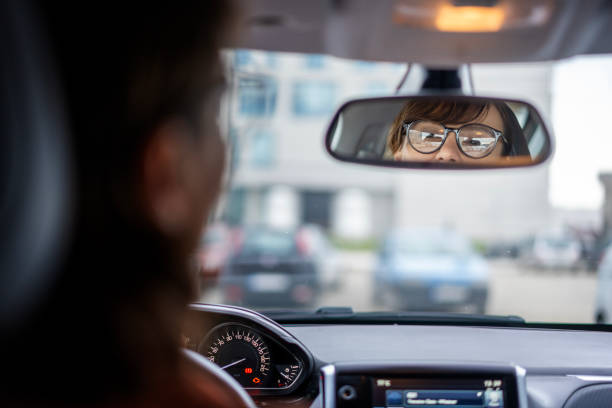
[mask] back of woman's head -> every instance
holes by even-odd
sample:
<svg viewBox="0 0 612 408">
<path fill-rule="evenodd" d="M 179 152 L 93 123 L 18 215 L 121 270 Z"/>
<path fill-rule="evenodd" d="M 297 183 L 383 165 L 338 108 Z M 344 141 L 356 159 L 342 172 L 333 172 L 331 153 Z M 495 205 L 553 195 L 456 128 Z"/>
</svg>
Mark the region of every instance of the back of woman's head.
<svg viewBox="0 0 612 408">
<path fill-rule="evenodd" d="M 139 386 L 147 353 L 154 356 L 149 362 L 153 367 L 155 358 L 175 357 L 176 314 L 189 299 L 191 287 L 185 269 L 187 260 L 172 238 L 164 235 L 143 215 L 143 204 L 139 192 L 139 174 L 143 153 L 154 129 L 167 118 L 179 117 L 197 127 L 208 96 L 218 84 L 220 47 L 230 31 L 234 8 L 226 0 L 195 2 L 161 2 L 131 3 L 41 1 L 39 5 L 49 38 L 53 45 L 68 110 L 74 162 L 74 222 L 68 254 L 57 280 L 49 289 L 40 309 L 12 340 L 15 350 L 29 350 L 31 361 L 37 361 L 38 378 L 45 379 L 35 385 L 23 379 L 29 374 L 18 360 L 14 366 L 13 386 L 16 393 L 25 385 L 43 395 L 61 395 L 68 391 L 74 399 L 130 389 Z M 41 335 L 45 339 L 45 352 L 36 344 Z"/>
</svg>

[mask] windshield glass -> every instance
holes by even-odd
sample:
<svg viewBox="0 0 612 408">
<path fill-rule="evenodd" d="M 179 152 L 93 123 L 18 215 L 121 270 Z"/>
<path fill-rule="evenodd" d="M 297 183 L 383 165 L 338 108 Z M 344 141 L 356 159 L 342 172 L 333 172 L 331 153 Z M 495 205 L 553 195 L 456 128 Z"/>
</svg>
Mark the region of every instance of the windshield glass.
<svg viewBox="0 0 612 408">
<path fill-rule="evenodd" d="M 611 143 L 597 130 L 597 122 L 584 122 L 588 111 L 601 119 L 609 105 L 610 75 L 603 69 L 612 65 L 606 58 L 584 58 L 557 63 L 501 64 L 474 64 L 471 74 L 476 94 L 523 99 L 532 103 L 551 124 L 559 143 L 552 163 L 529 169 L 464 172 L 399 170 L 362 166 L 335 161 L 325 152 L 323 137 L 337 107 L 350 98 L 393 94 L 408 66 L 404 64 L 356 61 L 321 55 L 238 50 L 223 53 L 230 71 L 230 90 L 220 121 L 231 143 L 230 182 L 212 228 L 215 232 L 198 256 L 203 302 L 234 304 L 258 310 L 315 310 L 321 307 L 347 306 L 356 311 L 432 311 L 523 316 L 527 321 L 594 323 L 607 301 L 596 271 L 610 241 L 604 227 L 604 189 L 607 158 L 594 146 Z M 412 69 L 401 92 L 415 93 L 425 74 L 418 66 Z M 583 133 L 589 134 L 588 143 L 570 143 Z M 579 165 L 572 165 L 579 150 L 585 155 Z M 369 143 L 367 130 L 362 143 Z"/>
<path fill-rule="evenodd" d="M 254 230 L 248 232 L 239 250 L 241 255 L 254 255 L 283 256 L 291 254 L 295 246 L 290 234 L 286 234 L 282 232 L 278 232 L 262 230 Z"/>
<path fill-rule="evenodd" d="M 401 255 L 407 256 L 416 255 L 457 255 L 468 254 L 471 252 L 468 240 L 456 234 L 442 231 L 421 231 L 416 230 L 402 233 L 396 233 L 390 238 L 387 249 Z"/>
</svg>

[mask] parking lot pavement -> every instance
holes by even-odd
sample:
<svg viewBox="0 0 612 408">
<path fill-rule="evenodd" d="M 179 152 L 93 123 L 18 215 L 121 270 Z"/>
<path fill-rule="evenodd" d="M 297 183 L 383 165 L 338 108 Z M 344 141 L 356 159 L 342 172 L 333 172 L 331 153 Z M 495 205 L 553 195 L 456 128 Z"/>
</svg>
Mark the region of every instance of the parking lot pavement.
<svg viewBox="0 0 612 408">
<path fill-rule="evenodd" d="M 375 311 L 381 309 L 379 305 L 374 304 L 372 292 L 373 270 L 375 258 L 373 253 L 351 251 L 338 253 L 340 268 L 340 284 L 337 291 L 325 291 L 318 300 L 319 306 L 345 306 L 352 307 L 354 311 Z"/>
<path fill-rule="evenodd" d="M 523 268 L 509 260 L 496 260 L 489 263 L 490 270 L 489 293 L 486 314 L 509 315 L 518 315 L 531 322 L 558 322 L 593 323 L 595 297 L 596 293 L 596 275 L 582 271 L 573 272 L 567 271 L 543 271 Z M 340 273 L 341 281 L 338 289 L 325 291 L 318 297 L 317 306 L 350 306 L 356 311 L 369 311 L 384 310 L 381 306 L 374 303 L 372 293 L 372 273 L 375 260 L 374 254 L 367 252 L 339 252 L 341 269 Z M 221 301 L 218 291 L 213 289 L 201 297 L 200 301 L 216 303 Z"/>
<path fill-rule="evenodd" d="M 528 269 L 526 270 L 509 261 L 495 261 L 490 264 L 491 271 L 490 292 L 487 313 L 492 314 L 513 314 L 518 315 L 531 322 L 558 322 L 593 323 L 597 282 L 596 274 L 583 271 L 548 271 Z"/>
</svg>

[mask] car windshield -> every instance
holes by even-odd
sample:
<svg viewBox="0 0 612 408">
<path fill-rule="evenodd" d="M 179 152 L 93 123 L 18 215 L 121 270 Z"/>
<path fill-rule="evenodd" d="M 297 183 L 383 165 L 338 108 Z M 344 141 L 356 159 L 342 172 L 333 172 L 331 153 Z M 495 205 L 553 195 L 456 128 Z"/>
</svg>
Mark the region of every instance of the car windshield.
<svg viewBox="0 0 612 408">
<path fill-rule="evenodd" d="M 282 256 L 289 255 L 294 251 L 295 244 L 290 233 L 261 230 L 252 230 L 247 233 L 243 243 L 240 247 L 238 252 L 242 255 L 255 255 Z"/>
<path fill-rule="evenodd" d="M 470 253 L 470 245 L 468 240 L 461 236 L 449 232 L 439 231 L 441 232 L 420 231 L 416 231 L 405 233 L 396 233 L 389 239 L 388 250 L 395 252 L 404 256 L 422 255 L 425 256 L 429 255 L 433 256 L 448 255 L 462 255 Z"/>
<path fill-rule="evenodd" d="M 550 123 L 557 140 L 555 158 L 545 165 L 524 169 L 485 171 L 399 170 L 336 162 L 325 150 L 323 137 L 336 109 L 350 98 L 393 95 L 407 69 L 407 64 L 351 60 L 322 55 L 237 49 L 224 51 L 231 84 L 219 120 L 231 146 L 229 165 L 230 179 L 212 228 L 221 228 L 224 244 L 202 249 L 200 277 L 212 276 L 206 269 L 206 257 L 219 260 L 214 281 L 206 280 L 199 301 L 239 305 L 262 311 L 273 309 L 312 311 L 322 307 L 351 307 L 355 311 L 431 311 L 521 316 L 531 322 L 595 323 L 600 304 L 598 268 L 608 243 L 604 208 L 612 205 L 606 201 L 606 170 L 612 167 L 603 152 L 612 147 L 605 133 L 598 131 L 611 106 L 608 95 L 612 87 L 612 59 L 605 57 L 584 57 L 553 63 L 474 64 L 468 75 L 461 70 L 464 92 L 528 100 Z M 425 75 L 423 68 L 413 65 L 401 93 L 417 93 Z M 587 134 L 588 143 L 576 143 Z"/>
<path fill-rule="evenodd" d="M 566 248 L 571 246 L 573 242 L 569 239 L 561 238 L 546 238 L 544 241 L 548 246 L 556 248 Z"/>
</svg>

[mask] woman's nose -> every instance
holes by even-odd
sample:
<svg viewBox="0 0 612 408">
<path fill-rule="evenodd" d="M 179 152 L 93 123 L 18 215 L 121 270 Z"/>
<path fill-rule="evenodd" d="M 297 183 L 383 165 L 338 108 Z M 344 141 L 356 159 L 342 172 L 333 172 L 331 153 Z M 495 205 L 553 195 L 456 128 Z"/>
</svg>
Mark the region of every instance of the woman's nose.
<svg viewBox="0 0 612 408">
<path fill-rule="evenodd" d="M 456 143 L 456 136 L 454 132 L 449 132 L 446 140 L 439 151 L 436 153 L 435 160 L 454 162 L 460 161 L 460 153 L 458 147 Z"/>
</svg>

